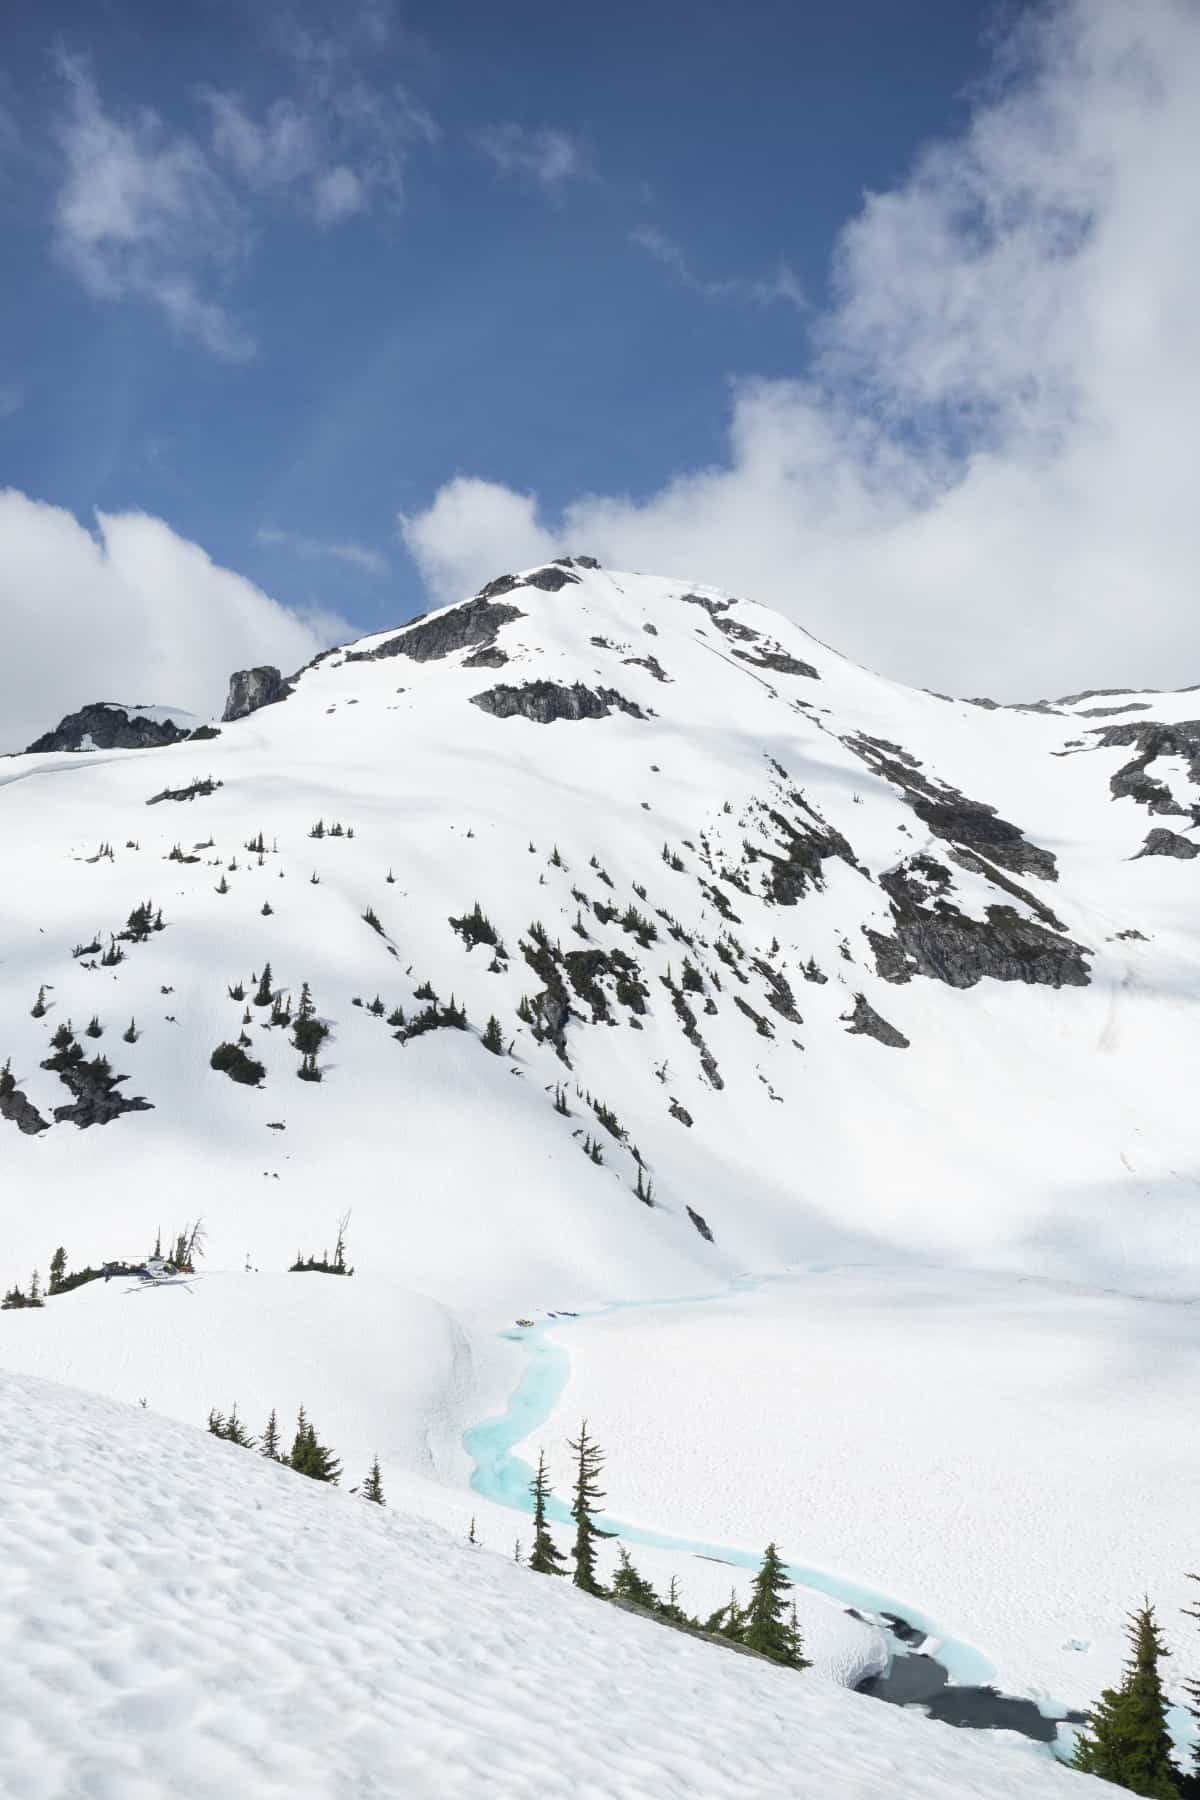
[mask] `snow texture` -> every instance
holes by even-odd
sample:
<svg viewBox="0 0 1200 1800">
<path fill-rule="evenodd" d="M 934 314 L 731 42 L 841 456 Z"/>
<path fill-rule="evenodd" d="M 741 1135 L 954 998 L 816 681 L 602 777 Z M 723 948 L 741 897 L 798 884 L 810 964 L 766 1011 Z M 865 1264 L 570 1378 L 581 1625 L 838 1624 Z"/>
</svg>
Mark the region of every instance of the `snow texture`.
<svg viewBox="0 0 1200 1800">
<path fill-rule="evenodd" d="M 639 1800 L 729 1795 L 861 1800 L 900 1790 L 912 1800 L 1044 1800 L 1102 1790 L 1089 1779 L 1057 1769 L 1021 1739 L 984 1740 L 847 1693 L 813 1674 L 799 1675 L 711 1647 L 626 1614 L 407 1516 L 308 1481 L 242 1450 L 130 1408 L 25 1378 L 0 1375 L 0 1432 L 6 1447 L 6 1479 L 0 1491 L 0 1612 L 6 1706 L 0 1714 L 0 1763 L 9 1800 L 135 1800 L 358 1796 L 478 1796 Z"/>
</svg>

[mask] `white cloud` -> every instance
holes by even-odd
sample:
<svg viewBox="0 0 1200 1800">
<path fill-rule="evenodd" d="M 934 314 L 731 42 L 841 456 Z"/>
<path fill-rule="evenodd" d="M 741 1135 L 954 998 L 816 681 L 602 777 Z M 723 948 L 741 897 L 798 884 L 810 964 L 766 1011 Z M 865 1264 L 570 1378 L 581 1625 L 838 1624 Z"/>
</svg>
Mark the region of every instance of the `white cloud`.
<svg viewBox="0 0 1200 1800">
<path fill-rule="evenodd" d="M 315 215 L 319 224 L 326 225 L 336 223 L 365 209 L 367 202 L 362 179 L 345 165 L 339 165 L 322 173 L 314 184 L 313 194 Z"/>
<path fill-rule="evenodd" d="M 684 472 L 651 498 L 583 497 L 547 522 L 530 498 L 458 478 L 426 512 L 403 521 L 404 539 L 438 598 L 466 590 L 503 567 L 576 546 L 614 562 L 716 581 L 774 604 L 861 660 L 923 685 L 1010 697 L 1080 686 L 1200 681 L 1200 613 L 1194 590 L 1200 559 L 1200 511 L 1195 502 L 1195 420 L 1200 414 L 1200 246 L 1191 173 L 1200 163 L 1200 10 L 1186 0 L 1066 0 L 1037 11 L 1001 49 L 994 86 L 979 97 L 963 136 L 930 148 L 896 190 L 869 196 L 837 246 L 834 306 L 814 327 L 815 356 L 803 380 L 735 383 L 728 459 L 719 467 Z"/>
<path fill-rule="evenodd" d="M 256 541 L 262 546 L 286 548 L 295 554 L 307 559 L 330 559 L 340 561 L 374 576 L 388 573 L 389 564 L 379 551 L 348 541 L 324 541 L 296 535 L 273 527 L 262 527 L 256 533 Z"/>
<path fill-rule="evenodd" d="M 323 229 L 369 211 L 376 199 L 395 207 L 403 200 L 405 163 L 413 145 L 437 141 L 437 124 L 404 87 L 377 88 L 356 71 L 351 51 L 375 46 L 387 9 L 367 8 L 346 41 L 310 39 L 303 55 L 292 53 L 298 92 L 278 98 L 256 117 L 236 93 L 205 89 L 194 97 L 206 116 L 203 138 L 170 128 L 149 108 L 119 116 L 105 108 L 87 62 L 64 54 L 58 58 L 67 100 L 56 130 L 64 167 L 54 210 L 54 240 L 59 258 L 97 299 L 138 299 L 157 307 L 177 331 L 230 361 L 254 356 L 254 342 L 227 309 L 224 296 L 231 280 L 251 251 L 252 236 L 271 209 L 287 204 Z"/>
<path fill-rule="evenodd" d="M 0 749 L 19 749 L 84 702 L 107 699 L 178 705 L 205 716 L 222 710 L 228 675 L 236 668 L 271 662 L 289 673 L 336 638 L 354 635 L 345 622 L 330 615 L 298 616 L 243 577 L 214 563 L 201 547 L 177 535 L 164 521 L 142 514 L 98 515 L 93 536 L 68 512 L 11 490 L 0 491 L 0 611 L 11 641 L 21 652 L 0 662 Z"/>
<path fill-rule="evenodd" d="M 567 181 L 583 177 L 588 173 L 586 163 L 578 142 L 564 131 L 548 128 L 527 128 L 515 123 L 503 123 L 480 130 L 475 137 L 477 145 L 502 174 L 512 175 L 530 180 L 548 192 L 559 192 Z"/>
<path fill-rule="evenodd" d="M 459 598 L 495 574 L 538 564 L 558 553 L 559 537 L 538 522 L 536 500 L 500 485 L 470 477 L 457 477 L 442 487 L 431 506 L 423 513 L 399 516 L 401 535 L 436 603 Z"/>
<path fill-rule="evenodd" d="M 279 99 L 270 106 L 260 124 L 250 117 L 235 94 L 208 90 L 203 97 L 211 112 L 213 148 L 250 187 L 261 190 L 285 186 L 311 174 L 318 161 L 317 138 L 312 125 L 292 99 Z"/>
<path fill-rule="evenodd" d="M 705 298 L 717 300 L 742 300 L 765 306 L 781 301 L 803 310 L 807 304 L 798 278 L 786 263 L 781 263 L 774 275 L 767 277 L 732 277 L 720 279 L 706 279 L 697 275 L 682 248 L 654 226 L 636 227 L 630 234 L 630 241 L 675 275 L 683 285 Z"/>
<path fill-rule="evenodd" d="M 181 333 L 195 337 L 211 351 L 232 361 L 252 356 L 254 345 L 218 302 L 201 294 L 198 277 L 230 270 L 245 249 L 245 225 L 239 206 L 194 139 L 169 133 L 154 113 L 145 110 L 123 121 L 105 112 L 86 64 L 65 56 L 59 64 L 68 88 L 68 108 L 57 124 L 65 171 L 53 218 L 58 255 L 93 295 L 107 300 L 135 296 L 156 305 Z"/>
</svg>

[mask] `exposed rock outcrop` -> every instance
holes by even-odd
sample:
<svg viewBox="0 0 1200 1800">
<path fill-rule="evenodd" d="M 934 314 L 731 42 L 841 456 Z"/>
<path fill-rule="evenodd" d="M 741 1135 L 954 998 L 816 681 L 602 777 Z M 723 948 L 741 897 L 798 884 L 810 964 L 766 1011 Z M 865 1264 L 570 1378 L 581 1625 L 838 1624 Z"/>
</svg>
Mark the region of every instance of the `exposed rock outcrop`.
<svg viewBox="0 0 1200 1800">
<path fill-rule="evenodd" d="M 732 654 L 754 668 L 779 673 L 800 676 L 816 680 L 821 679 L 815 667 L 780 650 L 765 649 L 753 654 L 735 649 Z"/>
<path fill-rule="evenodd" d="M 1167 785 L 1148 771 L 1159 757 L 1179 757 L 1187 763 L 1189 780 L 1200 790 L 1200 719 L 1170 723 L 1138 721 L 1091 729 L 1101 747 L 1133 747 L 1136 752 L 1134 758 L 1118 769 L 1110 779 L 1110 790 L 1114 798 L 1131 798 L 1152 814 L 1184 816 L 1200 822 L 1200 793 L 1197 804 L 1189 807 L 1177 801 Z"/>
<path fill-rule="evenodd" d="M 28 753 L 67 751 L 150 748 L 173 744 L 190 736 L 191 723 L 180 724 L 171 718 L 147 716 L 135 706 L 127 707 L 113 703 L 89 703 L 77 712 L 66 715 L 55 728 L 28 745 Z M 154 708 L 152 712 L 159 713 L 164 709 Z"/>
<path fill-rule="evenodd" d="M 793 792 L 787 797 L 806 816 L 798 822 L 790 819 L 776 809 L 769 807 L 767 815 L 781 834 L 780 854 L 761 853 L 770 866 L 768 884 L 771 898 L 779 905 L 794 905 L 812 888 L 820 892 L 824 886 L 823 862 L 836 857 L 862 872 L 849 841 L 825 821 L 821 814 L 798 793 Z"/>
<path fill-rule="evenodd" d="M 82 1129 L 97 1124 L 103 1125 L 129 1111 L 152 1109 L 152 1103 L 142 1097 L 128 1099 L 117 1091 L 119 1084 L 129 1078 L 123 1075 L 113 1075 L 106 1058 L 100 1057 L 91 1062 L 67 1062 L 59 1071 L 60 1078 L 75 1096 L 74 1103 L 54 1108 L 56 1122 L 73 1122 Z"/>
<path fill-rule="evenodd" d="M 0 1085 L 0 1117 L 17 1125 L 18 1129 L 26 1135 L 36 1135 L 50 1128 L 50 1124 L 29 1100 L 22 1090 L 14 1086 L 7 1089 Z"/>
<path fill-rule="evenodd" d="M 1167 828 L 1152 828 L 1135 860 L 1149 856 L 1166 856 L 1184 860 L 1190 860 L 1200 855 L 1200 843 L 1191 841 Z"/>
<path fill-rule="evenodd" d="M 548 681 L 532 681 L 516 687 L 502 684 L 471 697 L 471 703 L 498 718 L 505 719 L 518 715 L 542 724 L 563 720 L 573 721 L 606 717 L 615 709 L 640 719 L 647 716 L 639 706 L 615 690 L 607 688 L 591 689 L 579 682 L 569 685 Z"/>
<path fill-rule="evenodd" d="M 441 659 L 463 649 L 480 650 L 493 645 L 500 626 L 524 616 L 516 606 L 497 602 L 493 596 L 519 585 L 514 577 L 502 577 L 473 599 L 442 613 L 410 623 L 397 634 L 367 651 L 347 653 L 347 661 L 382 660 L 402 655 L 419 662 Z"/>
<path fill-rule="evenodd" d="M 847 1026 L 847 1033 L 851 1035 L 868 1035 L 887 1047 L 910 1048 L 910 1040 L 881 1016 L 870 1004 L 862 994 L 857 994 L 852 1013 L 842 1016 L 842 1020 Z"/>
<path fill-rule="evenodd" d="M 918 818 L 933 835 L 975 851 L 994 864 L 1018 874 L 1033 875 L 1052 881 L 1058 880 L 1054 854 L 1028 842 L 1020 828 L 999 816 L 993 806 L 970 799 L 948 784 L 925 774 L 919 761 L 899 745 L 858 733 L 842 740 L 872 772 L 897 786 Z"/>
<path fill-rule="evenodd" d="M 963 912 L 947 897 L 954 887 L 951 872 L 933 858 L 919 855 L 880 875 L 880 884 L 891 900 L 894 936 L 865 929 L 874 953 L 878 975 L 889 981 L 903 984 L 919 973 L 957 988 L 971 987 L 984 977 L 1057 987 L 1087 985 L 1091 975 L 1085 959 L 1089 952 L 1054 929 L 1035 920 L 1024 918 L 1010 905 L 989 905 L 982 921 Z"/>
<path fill-rule="evenodd" d="M 230 678 L 226 704 L 221 722 L 232 722 L 248 716 L 266 706 L 279 703 L 287 699 L 293 691 L 291 685 L 283 679 L 278 668 L 270 665 L 262 665 L 249 669 L 236 671 Z"/>
<path fill-rule="evenodd" d="M 579 583 L 580 577 L 570 572 L 569 559 L 564 559 L 564 564 L 553 564 L 532 572 L 524 577 L 523 584 L 548 593 L 558 592 L 568 585 Z"/>
</svg>

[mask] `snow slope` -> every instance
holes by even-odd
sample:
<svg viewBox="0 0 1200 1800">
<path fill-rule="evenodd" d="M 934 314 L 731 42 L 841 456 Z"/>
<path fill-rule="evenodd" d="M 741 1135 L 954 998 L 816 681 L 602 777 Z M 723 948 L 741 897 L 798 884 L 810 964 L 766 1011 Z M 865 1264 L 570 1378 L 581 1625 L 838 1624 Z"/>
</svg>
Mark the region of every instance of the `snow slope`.
<svg viewBox="0 0 1200 1800">
<path fill-rule="evenodd" d="M 214 1263 L 280 1262 L 330 1236 L 340 1191 L 354 1194 L 359 1257 L 416 1285 L 504 1310 L 710 1285 L 715 1276 L 814 1258 L 940 1257 L 1170 1293 L 1193 1290 L 1200 1256 L 1191 1132 L 1191 1011 L 1198 994 L 1191 862 L 1135 855 L 1152 821 L 1145 807 L 1108 789 L 1129 748 L 1063 749 L 1092 730 L 1072 714 L 992 711 L 898 688 L 848 663 L 762 608 L 698 591 L 720 614 L 681 599 L 683 584 L 580 569 L 558 593 L 520 584 L 499 602 L 521 613 L 498 627 L 502 668 L 467 667 L 467 650 L 427 659 L 326 657 L 302 675 L 292 698 L 223 728 L 215 740 L 147 751 L 11 758 L 0 777 L 0 822 L 16 866 L 0 897 L 0 1051 L 43 1116 L 70 1096 L 41 1064 L 54 1026 L 101 1014 L 103 1048 L 154 1109 L 84 1133 L 70 1127 L 0 1139 L 12 1194 L 36 1181 L 39 1208 L 13 1204 L 3 1246 L 14 1277 L 48 1258 L 47 1217 L 77 1263 L 141 1246 L 159 1225 L 204 1213 Z M 1074 945 L 1088 986 L 882 978 L 868 932 L 891 934 L 894 904 L 880 882 L 916 855 L 931 860 L 951 902 L 976 921 L 996 905 Z M 573 1118 L 558 1117 L 545 1096 L 566 1068 L 516 1014 L 545 984 L 522 953 L 538 920 L 561 951 L 632 954 L 645 1012 L 621 1004 L 606 974 L 607 1022 L 575 991 L 566 1037 Z M 324 1084 L 299 1085 L 286 1033 L 248 1027 L 269 1075 L 258 1092 L 209 1071 L 209 1052 L 240 1029 L 242 1011 L 225 990 L 267 962 L 294 998 L 304 978 L 332 1026 Z M 1013 822 L 1050 876 L 974 856 L 969 868 L 862 755 L 862 736 L 901 747 L 925 773 Z M 353 998 L 418 1010 L 421 981 L 464 1002 L 475 1031 L 496 1013 L 516 1060 L 488 1059 L 473 1036 L 435 1034 L 401 1047 Z M 652 715 L 533 721 L 489 716 L 471 698 L 533 679 L 614 691 Z M 635 1163 L 611 1138 L 604 1168 L 588 1165 L 572 1132 L 596 1126 L 575 1085 L 609 1105 L 652 1169 L 656 1208 L 631 1200 Z M 70 950 L 108 937 L 144 899 L 162 907 L 166 929 L 110 970 Z M 501 971 L 448 927 L 478 899 L 510 953 Z M 859 994 L 911 1044 L 903 1050 L 848 1031 Z M 594 909 L 636 907 L 658 934 L 648 946 Z M 715 1086 L 662 978 L 670 975 L 723 1085 Z M 146 803 L 206 775 L 222 785 L 191 801 Z M 811 666 L 819 680 L 736 661 L 737 652 Z M 1187 716 L 1191 695 L 1140 699 L 1155 717 Z M 307 836 L 318 817 L 353 827 L 353 839 Z M 708 1220 L 716 1246 L 697 1238 L 686 1205 Z M 48 984 L 46 1017 L 28 1016 L 40 982 Z M 261 862 L 244 848 L 261 830 L 270 848 Z M 686 955 L 701 986 L 680 989 Z M 197 862 L 164 861 L 176 843 Z M 667 680 L 628 659 L 652 657 Z"/>
<path fill-rule="evenodd" d="M 0 1433 L 6 1446 L 6 1479 L 0 1491 L 0 1654 L 7 1703 L 0 1712 L 0 1764 L 11 1800 L 61 1800 L 65 1796 L 226 1800 L 228 1796 L 523 1796 L 664 1800 L 665 1796 L 862 1797 L 901 1790 L 913 1800 L 1045 1800 L 1102 1790 L 1088 1778 L 1056 1768 L 1020 1739 L 983 1740 L 847 1693 L 811 1673 L 802 1676 L 696 1642 L 611 1608 L 394 1510 L 380 1510 L 180 1426 L 68 1389 L 0 1375 Z"/>
<path fill-rule="evenodd" d="M 317 659 L 283 702 L 166 749 L 16 756 L 0 763 L 0 1051 L 43 1131 L 0 1116 L 0 1288 L 27 1279 L 63 1243 L 73 1266 L 136 1255 L 203 1214 L 209 1247 L 197 1289 L 132 1297 L 100 1284 L 0 1318 L 0 1365 L 75 1382 L 185 1421 L 236 1401 L 253 1427 L 304 1400 L 357 1479 L 376 1450 L 392 1491 L 456 1530 L 474 1508 L 462 1431 L 502 1409 L 524 1363 L 501 1329 L 551 1311 L 724 1293 L 737 1275 L 871 1266 L 858 1288 L 777 1290 L 656 1320 L 632 1311 L 561 1336 L 579 1360 L 560 1415 L 534 1425 L 552 1453 L 583 1404 L 610 1452 L 615 1511 L 668 1531 L 751 1546 L 775 1534 L 796 1559 L 903 1595 L 994 1660 L 1011 1690 L 1089 1697 L 1115 1670 L 1134 1552 L 1112 1554 L 1134 1496 L 1146 1579 L 1173 1605 L 1195 1458 L 1168 1426 L 1195 1353 L 1187 1309 L 1200 1269 L 1194 1134 L 1195 884 L 1196 695 L 1138 693 L 997 710 L 898 687 L 852 664 L 769 611 L 710 588 L 574 565 L 492 583 L 477 600 Z M 73 1095 L 44 1060 L 64 1021 L 150 1106 L 83 1129 L 52 1117 Z M 266 961 L 293 1005 L 305 980 L 328 1027 L 320 1083 L 299 1081 L 291 1033 L 250 1002 Z M 388 1013 L 419 1014 L 428 989 L 464 1004 L 470 1025 L 397 1042 Z M 352 1282 L 283 1273 L 297 1251 L 321 1253 L 348 1207 Z M 808 1384 L 776 1395 L 769 1429 L 744 1402 L 763 1366 L 794 1368 L 802 1347 Z M 267 1074 L 261 1088 L 234 1084 L 208 1058 L 242 1031 Z M 1068 1567 L 1046 1588 L 1070 1492 L 1084 1493 Z M 478 902 L 503 943 L 504 955 L 451 929 Z M 1002 1430 L 1028 1434 L 1001 1484 L 985 1452 Z M 1082 1418 L 1109 1422 L 1112 1476 L 1100 1480 Z M 148 900 L 164 922 L 141 943 L 110 938 Z M 1072 1590 L 1101 1565 L 1113 1575 L 1082 1618 Z M 871 1646 L 831 1641 L 826 1667 L 861 1668 Z M 1028 1556 L 1013 1517 L 1032 1495 L 1039 1527 Z M 990 1424 L 966 1410 L 972 1376 L 996 1403 Z M 1091 1286 L 1114 1291 L 1101 1322 L 1073 1297 Z M 1144 1372 L 1168 1362 L 1170 1379 L 1121 1379 L 1124 1347 Z M 909 1403 L 941 1378 L 963 1405 Z M 494 1014 L 511 1054 L 489 1056 L 480 1033 Z M 679 1573 L 697 1605 L 708 1596 L 700 1565 Z M 1157 829 L 1172 832 L 1173 854 L 1137 854 Z M 639 1201 L 637 1149 L 655 1204 Z M 515 1526 L 487 1517 L 488 1543 Z"/>
</svg>

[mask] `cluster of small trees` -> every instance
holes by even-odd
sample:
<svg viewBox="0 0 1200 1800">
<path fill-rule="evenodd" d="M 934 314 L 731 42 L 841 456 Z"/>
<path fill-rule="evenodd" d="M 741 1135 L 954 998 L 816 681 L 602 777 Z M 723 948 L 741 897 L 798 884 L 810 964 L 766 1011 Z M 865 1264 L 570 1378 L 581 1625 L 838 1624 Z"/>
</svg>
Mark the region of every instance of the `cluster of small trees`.
<svg viewBox="0 0 1200 1800">
<path fill-rule="evenodd" d="M 309 984 L 304 981 L 294 1019 L 291 1011 L 289 995 L 275 986 L 271 964 L 267 962 L 261 976 L 253 976 L 254 991 L 247 1003 L 247 989 L 240 980 L 228 987 L 229 997 L 240 1003 L 246 1002 L 242 1029 L 236 1042 L 227 1041 L 219 1045 L 210 1056 L 210 1066 L 242 1084 L 257 1086 L 265 1079 L 265 1065 L 249 1054 L 252 1042 L 243 1027 L 253 1020 L 250 1007 L 271 1008 L 269 1025 L 292 1029 L 292 1045 L 300 1052 L 301 1060 L 296 1072 L 300 1079 L 320 1082 L 323 1074 L 316 1057 L 330 1029 L 317 1015 Z"/>
<path fill-rule="evenodd" d="M 33 1307 L 41 1307 L 45 1304 L 40 1285 L 39 1272 L 35 1269 L 32 1274 L 28 1292 L 22 1291 L 16 1283 L 7 1291 L 0 1303 L 0 1310 L 15 1310 Z"/>
<path fill-rule="evenodd" d="M 596 1510 L 604 1495 L 598 1484 L 605 1457 L 587 1430 L 585 1419 L 575 1440 L 567 1441 L 576 1461 L 570 1512 L 574 1525 L 572 1552 L 574 1585 L 590 1594 L 641 1609 L 677 1627 L 736 1644 L 795 1670 L 808 1667 L 794 1603 L 788 1599 L 792 1586 L 775 1543 L 769 1544 L 753 1581 L 748 1603 L 743 1607 L 734 1591 L 728 1602 L 704 1619 L 689 1615 L 682 1606 L 674 1577 L 665 1596 L 660 1596 L 649 1581 L 638 1572 L 624 1546 L 618 1548 L 618 1566 L 608 1589 L 601 1584 L 597 1571 L 598 1545 L 604 1534 L 597 1525 Z M 554 1542 L 546 1516 L 552 1492 L 543 1452 L 539 1451 L 538 1470 L 529 1485 L 534 1504 L 532 1544 L 528 1558 L 529 1569 L 541 1574 L 566 1575 L 566 1558 Z"/>
<path fill-rule="evenodd" d="M 1127 1632 L 1131 1649 L 1119 1687 L 1103 1690 L 1099 1702 L 1086 1714 L 1086 1724 L 1077 1741 L 1071 1766 L 1150 1800 L 1181 1800 L 1200 1791 L 1200 1744 L 1194 1752 L 1197 1774 L 1183 1775 L 1172 1759 L 1172 1745 L 1167 1723 L 1167 1705 L 1158 1664 L 1169 1654 L 1148 1598 L 1128 1617 Z M 1184 1683 L 1193 1717 L 1200 1722 L 1200 1680 Z M 1200 1608 L 1186 1608 L 1188 1617 L 1200 1619 Z"/>
<path fill-rule="evenodd" d="M 345 1232 L 351 1215 L 348 1210 L 338 1221 L 334 1257 L 330 1260 L 327 1250 L 323 1250 L 320 1260 L 310 1253 L 307 1257 L 298 1250 L 295 1262 L 289 1267 L 289 1272 L 322 1272 L 335 1275 L 352 1276 L 355 1268 L 346 1264 L 346 1251 Z"/>
<path fill-rule="evenodd" d="M 210 1434 L 249 1450 L 256 1450 L 266 1459 L 318 1481 L 338 1486 L 343 1466 L 329 1447 L 321 1442 L 303 1406 L 299 1408 L 291 1449 L 285 1454 L 274 1407 L 259 1440 L 247 1431 L 238 1416 L 236 1403 L 227 1416 L 210 1409 L 207 1423 Z M 379 1462 L 376 1456 L 365 1480 L 357 1491 L 362 1498 L 380 1505 L 385 1505 Z"/>
</svg>

